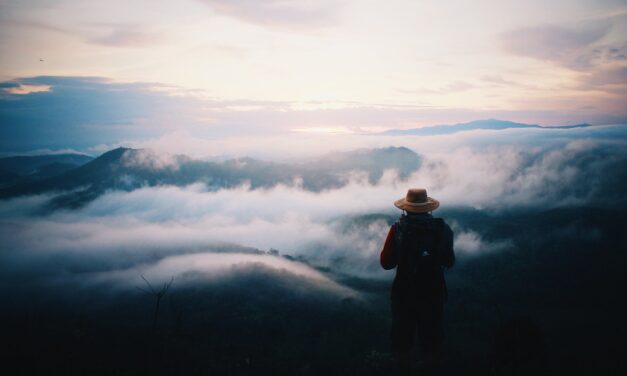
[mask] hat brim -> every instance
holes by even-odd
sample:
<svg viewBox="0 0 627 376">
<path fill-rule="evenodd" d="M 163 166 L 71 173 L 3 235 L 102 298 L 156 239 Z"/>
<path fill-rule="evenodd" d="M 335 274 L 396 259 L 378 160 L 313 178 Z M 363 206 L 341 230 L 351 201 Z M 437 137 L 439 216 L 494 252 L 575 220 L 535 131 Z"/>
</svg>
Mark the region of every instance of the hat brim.
<svg viewBox="0 0 627 376">
<path fill-rule="evenodd" d="M 431 212 L 439 207 L 439 201 L 430 197 L 427 197 L 427 201 L 423 203 L 413 203 L 406 201 L 406 198 L 402 198 L 394 202 L 395 206 L 400 209 L 408 212 L 419 213 Z"/>
</svg>

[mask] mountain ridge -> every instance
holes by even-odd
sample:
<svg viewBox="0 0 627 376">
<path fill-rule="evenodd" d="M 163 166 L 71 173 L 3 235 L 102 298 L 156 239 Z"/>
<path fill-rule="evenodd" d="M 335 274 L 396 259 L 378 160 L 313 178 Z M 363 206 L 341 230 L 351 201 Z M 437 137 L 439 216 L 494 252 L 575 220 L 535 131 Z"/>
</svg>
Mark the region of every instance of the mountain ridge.
<svg viewBox="0 0 627 376">
<path fill-rule="evenodd" d="M 519 123 L 505 120 L 493 119 L 484 119 L 464 123 L 450 124 L 443 124 L 419 128 L 403 129 L 392 129 L 379 133 L 379 135 L 388 135 L 392 136 L 409 135 L 440 135 L 451 134 L 465 131 L 476 130 L 493 130 L 516 129 L 526 128 L 545 129 L 569 129 L 593 126 L 586 123 L 572 125 L 556 126 L 543 126 L 536 124 Z"/>
<path fill-rule="evenodd" d="M 34 155 L 12 156 L 0 158 L 0 187 L 5 187 L 25 182 L 42 180 L 51 177 L 80 166 L 94 159 L 87 155 L 72 153 L 64 153 L 62 154 L 54 154 Z"/>
<path fill-rule="evenodd" d="M 196 183 L 204 183 L 210 191 L 248 184 L 250 189 L 267 188 L 282 184 L 286 185 L 301 184 L 303 189 L 315 192 L 331 189 L 339 188 L 349 183 L 353 171 L 360 171 L 365 173 L 370 184 L 375 184 L 382 176 L 385 170 L 395 169 L 401 178 L 406 178 L 420 167 L 422 159 L 418 154 L 405 147 L 393 147 L 369 149 L 359 149 L 347 152 L 329 153 L 314 161 L 291 164 L 265 161 L 247 157 L 229 159 L 221 162 L 196 160 L 184 155 L 172 155 L 156 152 L 150 149 L 135 149 L 120 147 L 106 152 L 94 159 L 78 167 L 46 179 L 18 184 L 0 189 L 0 199 L 5 199 L 32 194 L 54 193 L 59 195 L 53 199 L 53 206 L 74 208 L 82 205 L 109 190 L 131 191 L 142 187 L 163 185 L 184 186 Z"/>
</svg>

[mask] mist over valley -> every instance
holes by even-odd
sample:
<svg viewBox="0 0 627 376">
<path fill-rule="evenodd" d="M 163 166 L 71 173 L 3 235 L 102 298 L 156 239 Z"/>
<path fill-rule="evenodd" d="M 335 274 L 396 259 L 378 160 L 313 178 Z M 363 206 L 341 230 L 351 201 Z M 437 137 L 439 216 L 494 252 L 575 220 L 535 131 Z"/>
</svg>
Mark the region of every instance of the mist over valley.
<svg viewBox="0 0 627 376">
<path fill-rule="evenodd" d="M 545 342 L 547 359 L 558 372 L 614 366 L 623 327 L 614 326 L 624 312 L 611 306 L 624 286 L 626 202 L 627 160 L 624 125 L 605 127 L 561 128 L 551 142 L 536 143 L 537 129 L 475 130 L 467 134 L 383 140 L 400 146 L 372 147 L 372 136 L 362 136 L 356 149 L 354 136 L 346 136 L 346 147 L 313 157 L 306 154 L 292 162 L 241 156 L 221 159 L 192 157 L 152 148 L 116 148 L 93 157 L 76 154 L 0 158 L 3 173 L 0 207 L 1 260 L 0 269 L 5 329 L 13 339 L 15 359 L 27 358 L 35 340 L 45 361 L 62 368 L 65 361 L 50 352 L 57 345 L 69 353 L 81 351 L 79 365 L 89 370 L 102 352 L 110 359 L 104 369 L 112 371 L 120 367 L 146 372 L 197 372 L 200 368 L 217 372 L 303 372 L 341 374 L 353 369 L 365 374 L 384 374 L 394 367 L 387 345 L 388 291 L 393 274 L 379 267 L 379 254 L 387 231 L 400 213 L 392 204 L 408 187 L 423 186 L 443 204 L 434 214 L 447 220 L 454 230 L 457 264 L 447 273 L 449 296 L 446 311 L 449 372 L 488 369 L 493 360 L 494 338 L 504 323 L 522 317 L 540 330 Z M 155 317 L 155 301 L 143 277 L 156 289 L 172 282 Z M 587 350 L 588 358 L 575 361 L 571 358 L 590 342 L 601 342 L 605 345 Z M 592 317 L 605 318 L 595 327 L 581 325 Z M 161 350 L 169 354 L 159 361 L 152 357 Z M 128 333 L 119 353 L 120 332 Z M 480 132 L 482 143 L 476 145 L 474 132 Z M 36 373 L 36 364 L 23 367 Z"/>
</svg>

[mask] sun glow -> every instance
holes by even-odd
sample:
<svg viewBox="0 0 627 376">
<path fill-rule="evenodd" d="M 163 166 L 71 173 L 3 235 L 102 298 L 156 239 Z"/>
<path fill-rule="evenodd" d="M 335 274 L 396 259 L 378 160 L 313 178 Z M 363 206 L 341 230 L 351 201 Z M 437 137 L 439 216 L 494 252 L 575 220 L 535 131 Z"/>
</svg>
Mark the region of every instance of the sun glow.
<svg viewBox="0 0 627 376">
<path fill-rule="evenodd" d="M 293 132 L 303 133 L 322 134 L 351 134 L 356 133 L 351 130 L 347 128 L 343 127 L 307 127 L 305 128 L 294 128 L 290 130 Z"/>
<path fill-rule="evenodd" d="M 20 85 L 3 89 L 4 92 L 11 94 L 24 95 L 32 93 L 42 92 L 46 92 L 50 91 L 51 85 L 40 85 L 20 84 Z"/>
</svg>

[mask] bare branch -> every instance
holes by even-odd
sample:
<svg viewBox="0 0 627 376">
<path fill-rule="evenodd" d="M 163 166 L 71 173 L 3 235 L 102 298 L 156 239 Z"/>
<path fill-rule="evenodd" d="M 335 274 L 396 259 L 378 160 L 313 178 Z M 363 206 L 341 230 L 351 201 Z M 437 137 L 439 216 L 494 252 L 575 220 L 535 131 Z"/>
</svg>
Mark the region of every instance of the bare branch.
<svg viewBox="0 0 627 376">
<path fill-rule="evenodd" d="M 138 286 L 134 286 L 137 287 L 135 288 L 146 294 L 150 295 L 153 294 L 149 291 Z"/>
<path fill-rule="evenodd" d="M 167 286 L 164 282 L 164 287 L 163 291 L 164 295 L 169 289 L 173 283 L 174 279 L 174 277 L 171 277 L 171 279 L 167 284 Z"/>
<path fill-rule="evenodd" d="M 145 281 L 145 282 L 148 286 L 150 290 L 153 294 L 156 293 L 152 286 L 146 278 L 142 275 L 139 276 Z"/>
<path fill-rule="evenodd" d="M 163 284 L 163 287 L 159 291 L 155 291 L 155 290 L 147 279 L 142 275 L 139 276 L 144 280 L 150 291 L 140 287 L 136 286 L 137 289 L 149 295 L 153 295 L 155 298 L 155 305 L 153 319 L 152 328 L 153 332 L 156 328 L 160 305 L 161 300 L 167 292 L 173 283 L 175 277 L 171 277 L 170 281 Z"/>
</svg>

